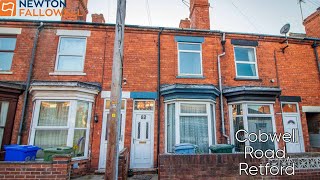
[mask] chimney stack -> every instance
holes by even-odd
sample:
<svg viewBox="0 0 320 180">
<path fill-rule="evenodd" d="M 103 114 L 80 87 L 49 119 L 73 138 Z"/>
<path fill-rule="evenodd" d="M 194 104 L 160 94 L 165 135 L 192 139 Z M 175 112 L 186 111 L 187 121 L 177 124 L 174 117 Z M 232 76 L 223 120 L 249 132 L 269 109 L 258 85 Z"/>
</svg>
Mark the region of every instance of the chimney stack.
<svg viewBox="0 0 320 180">
<path fill-rule="evenodd" d="M 188 18 L 180 20 L 179 28 L 190 28 L 191 24 L 190 20 Z"/>
<path fill-rule="evenodd" d="M 95 23 L 105 23 L 105 20 L 103 14 L 92 14 L 92 22 Z"/>
<path fill-rule="evenodd" d="M 88 14 L 87 4 L 88 0 L 65 0 L 66 4 L 66 7 L 63 9 L 62 14 L 61 20 L 64 21 L 86 21 L 87 14 Z"/>
<path fill-rule="evenodd" d="M 310 37 L 320 38 L 320 6 L 314 13 L 309 16 L 304 20 L 303 24 L 305 27 L 306 34 L 309 38 Z"/>
<path fill-rule="evenodd" d="M 210 28 L 210 24 L 209 9 L 210 5 L 208 1 L 209 0 L 190 0 L 190 13 L 189 17 L 191 22 L 191 28 L 194 29 L 202 29 L 209 30 Z"/>
</svg>

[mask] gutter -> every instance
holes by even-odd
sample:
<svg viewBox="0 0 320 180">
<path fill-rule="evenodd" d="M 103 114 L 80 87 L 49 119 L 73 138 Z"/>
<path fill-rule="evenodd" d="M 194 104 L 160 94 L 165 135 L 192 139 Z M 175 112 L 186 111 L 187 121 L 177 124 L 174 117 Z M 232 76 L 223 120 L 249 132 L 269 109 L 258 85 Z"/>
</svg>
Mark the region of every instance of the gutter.
<svg viewBox="0 0 320 180">
<path fill-rule="evenodd" d="M 28 101 L 29 90 L 31 82 L 31 78 L 32 76 L 34 63 L 37 46 L 39 35 L 44 26 L 43 22 L 40 22 L 40 24 L 37 28 L 37 29 L 34 40 L 33 45 L 32 53 L 30 63 L 29 70 L 27 78 L 26 86 L 25 90 L 23 108 L 22 106 L 22 111 L 20 120 L 20 124 L 18 133 L 17 144 L 21 144 L 22 131 L 24 122 L 25 121 L 25 117 Z"/>
<path fill-rule="evenodd" d="M 160 31 L 158 33 L 158 46 L 158 69 L 157 76 L 158 74 L 157 85 L 158 83 L 157 91 L 158 95 L 157 108 L 158 111 L 157 116 L 158 123 L 157 124 L 158 127 L 157 132 L 157 156 L 159 157 L 160 151 L 160 117 L 161 119 L 160 113 L 161 107 L 160 109 L 161 104 L 160 99 L 161 101 L 160 94 L 160 83 L 161 85 L 160 78 L 160 74 L 161 76 L 160 69 L 161 69 L 160 67 L 161 53 L 160 55 L 161 49 L 161 41 L 160 37 L 163 31 L 163 28 L 160 28 Z M 157 163 L 157 166 L 159 166 L 159 163 Z M 159 161 L 159 158 L 158 159 L 157 157 L 158 161 Z"/>
<path fill-rule="evenodd" d="M 219 81 L 220 99 L 220 107 L 221 125 L 221 129 L 223 137 L 225 137 L 227 139 L 227 143 L 230 144 L 230 139 L 228 135 L 226 134 L 225 127 L 224 113 L 223 108 L 224 110 L 223 97 L 222 81 L 221 68 L 221 57 L 225 56 L 226 52 L 225 51 L 225 42 L 226 44 L 225 35 L 227 34 L 223 33 L 222 36 L 221 44 L 223 49 L 223 53 L 218 55 L 218 69 Z"/>
<path fill-rule="evenodd" d="M 317 49 L 318 46 L 319 48 L 319 44 L 316 43 L 316 41 L 314 41 L 314 45 L 313 43 L 312 47 L 314 50 L 314 52 L 316 60 L 318 67 L 319 75 L 320 73 L 320 64 L 319 55 Z"/>
</svg>

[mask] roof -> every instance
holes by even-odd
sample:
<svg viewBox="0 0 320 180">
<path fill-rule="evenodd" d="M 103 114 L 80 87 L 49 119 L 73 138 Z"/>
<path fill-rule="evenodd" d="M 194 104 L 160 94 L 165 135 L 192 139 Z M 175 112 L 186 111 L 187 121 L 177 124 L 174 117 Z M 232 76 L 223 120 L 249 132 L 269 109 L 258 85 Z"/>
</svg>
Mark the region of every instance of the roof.
<svg viewBox="0 0 320 180">
<path fill-rule="evenodd" d="M 131 25 L 126 25 L 127 28 L 134 28 L 146 30 L 158 31 L 163 30 L 168 31 L 198 33 L 207 33 L 211 34 L 216 33 L 220 33 L 218 34 L 225 33 L 231 35 L 245 35 L 249 36 L 268 37 L 285 39 L 285 36 L 281 35 L 262 34 L 256 33 L 231 32 L 216 30 L 207 30 L 197 29 L 181 28 L 169 27 L 151 26 Z M 79 21 L 61 21 L 35 20 L 15 19 L 1 19 L 0 17 L 0 24 L 1 26 L 1 22 L 13 22 L 30 23 L 39 24 L 42 22 L 46 24 L 64 24 L 69 25 L 67 24 L 74 25 L 86 25 L 96 27 L 98 26 L 113 27 L 116 25 L 112 23 L 98 23 Z M 299 37 L 288 37 L 288 39 L 299 40 L 316 41 L 320 41 L 320 38 L 315 38 L 307 37 L 303 38 Z"/>
</svg>

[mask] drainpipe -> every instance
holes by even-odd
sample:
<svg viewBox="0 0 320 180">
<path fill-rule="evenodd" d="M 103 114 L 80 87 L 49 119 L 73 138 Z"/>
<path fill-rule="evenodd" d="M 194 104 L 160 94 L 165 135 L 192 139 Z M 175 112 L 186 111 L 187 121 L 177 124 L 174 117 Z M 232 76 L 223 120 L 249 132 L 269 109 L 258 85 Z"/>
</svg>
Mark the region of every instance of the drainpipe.
<svg viewBox="0 0 320 180">
<path fill-rule="evenodd" d="M 26 87 L 24 97 L 24 101 L 23 105 L 22 110 L 20 121 L 19 131 L 18 133 L 17 144 L 21 144 L 22 131 L 25 118 L 26 110 L 27 109 L 28 95 L 29 94 L 28 91 L 30 87 L 32 74 L 33 70 L 34 63 L 36 51 L 39 35 L 44 26 L 45 25 L 41 22 L 37 29 L 34 40 L 33 45 L 32 53 L 30 63 L 29 70 L 27 78 Z"/>
<path fill-rule="evenodd" d="M 158 33 L 158 65 L 158 69 L 157 76 L 158 74 L 157 85 L 158 85 L 157 90 L 158 95 L 157 108 L 158 111 L 157 116 L 158 123 L 157 124 L 158 128 L 157 129 L 157 158 L 159 162 L 159 158 L 160 148 L 160 116 L 160 105 L 161 107 L 160 96 L 160 65 L 161 53 L 160 55 L 161 50 L 160 46 L 161 44 L 160 39 L 161 41 L 160 37 L 163 31 L 163 28 L 160 28 L 160 31 Z M 160 163 L 157 163 L 157 167 L 158 165 Z"/>
<path fill-rule="evenodd" d="M 223 53 L 218 55 L 218 68 L 219 82 L 220 100 L 220 106 L 221 126 L 221 130 L 224 138 L 225 137 L 227 139 L 227 143 L 230 144 L 230 139 L 228 135 L 227 135 L 225 131 L 225 127 L 224 122 L 225 124 L 223 108 L 224 107 L 223 102 L 223 94 L 222 83 L 221 66 L 221 57 L 225 56 L 225 44 L 226 42 L 225 37 L 225 33 L 223 33 L 222 36 L 221 44 L 223 49 Z"/>
<path fill-rule="evenodd" d="M 314 45 L 313 43 L 312 47 L 314 50 L 314 52 L 318 66 L 319 73 L 320 75 L 320 62 L 318 53 L 317 48 L 318 46 L 319 48 L 319 44 L 316 43 L 316 41 L 314 41 Z"/>
</svg>

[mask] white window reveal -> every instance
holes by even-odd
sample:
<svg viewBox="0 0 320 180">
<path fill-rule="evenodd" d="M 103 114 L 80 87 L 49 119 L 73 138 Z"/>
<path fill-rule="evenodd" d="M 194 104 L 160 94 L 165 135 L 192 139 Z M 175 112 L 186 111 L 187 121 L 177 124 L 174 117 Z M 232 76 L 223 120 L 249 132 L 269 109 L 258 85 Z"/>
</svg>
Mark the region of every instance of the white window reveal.
<svg viewBox="0 0 320 180">
<path fill-rule="evenodd" d="M 86 37 L 75 37 L 61 36 L 60 38 L 58 50 L 57 55 L 56 67 L 55 71 L 68 72 L 83 72 L 84 68 L 85 55 L 86 49 Z"/>
<path fill-rule="evenodd" d="M 14 37 L 2 37 L 4 38 L 0 38 L 0 71 L 10 71 L 11 69 L 14 52 L 16 45 L 16 38 Z"/>
<path fill-rule="evenodd" d="M 182 143 L 190 143 L 198 146 L 197 151 L 200 153 L 209 153 L 209 145 L 215 144 L 214 115 L 214 104 L 207 102 L 176 101 L 176 102 L 166 104 L 166 152 L 173 152 L 174 145 Z"/>
<path fill-rule="evenodd" d="M 179 42 L 178 45 L 178 68 L 179 76 L 186 76 L 190 75 L 191 76 L 195 75 L 198 76 L 202 76 L 202 47 L 200 43 L 191 43 Z"/>
<path fill-rule="evenodd" d="M 246 143 L 242 143 L 236 140 L 235 134 L 240 130 L 245 130 L 249 133 L 254 133 L 258 134 L 260 130 L 265 133 L 269 133 L 273 134 L 275 131 L 275 126 L 273 108 L 272 104 L 250 104 L 245 103 L 241 104 L 236 104 L 230 105 L 231 119 L 231 136 L 232 142 L 235 146 L 235 152 L 244 152 L 245 146 L 251 146 L 255 149 L 267 150 L 270 149 L 276 149 L 276 144 L 270 141 L 270 140 L 264 143 L 260 142 L 250 142 L 246 141 Z M 247 136 L 242 132 L 238 134 L 238 139 L 244 140 Z"/>
<path fill-rule="evenodd" d="M 236 77 L 243 78 L 258 78 L 258 73 L 256 55 L 256 51 L 254 47 L 244 47 L 236 46 L 234 47 L 235 59 L 236 73 Z"/>
<path fill-rule="evenodd" d="M 72 157 L 87 157 L 88 151 L 88 144 L 90 125 L 90 121 L 92 104 L 91 102 L 76 100 L 37 100 L 35 103 L 35 113 L 33 121 L 31 136 L 30 140 L 30 144 L 38 146 L 44 149 L 52 147 L 66 146 L 73 147 L 74 152 Z M 36 158 L 43 158 L 43 151 L 39 151 Z"/>
</svg>

